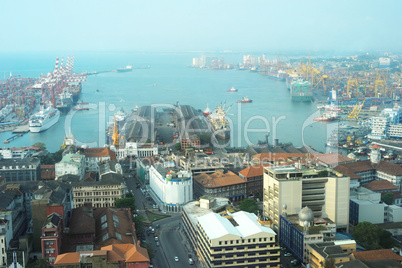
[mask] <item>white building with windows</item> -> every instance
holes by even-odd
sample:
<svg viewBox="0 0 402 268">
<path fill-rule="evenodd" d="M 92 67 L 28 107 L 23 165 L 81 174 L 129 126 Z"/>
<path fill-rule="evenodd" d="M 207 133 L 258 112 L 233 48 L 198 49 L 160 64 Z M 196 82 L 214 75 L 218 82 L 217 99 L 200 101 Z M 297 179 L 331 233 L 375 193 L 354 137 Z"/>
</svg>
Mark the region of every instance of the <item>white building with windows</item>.
<svg viewBox="0 0 402 268">
<path fill-rule="evenodd" d="M 61 176 L 68 174 L 72 175 L 76 175 L 80 177 L 80 181 L 84 178 L 85 172 L 85 158 L 83 155 L 77 154 L 68 154 L 64 156 L 60 162 L 55 164 L 55 172 L 56 180 Z"/>
<path fill-rule="evenodd" d="M 10 221 L 9 221 L 5 219 L 0 219 L 0 267 L 4 267 L 7 263 L 7 251 L 9 243 L 13 237 L 13 234 L 11 225 Z"/>
<path fill-rule="evenodd" d="M 193 200 L 193 181 L 191 173 L 185 170 L 179 170 L 171 167 L 166 163 L 162 164 L 158 163 L 151 166 L 149 170 L 150 186 L 152 192 L 161 204 L 163 208 L 169 211 L 180 211 L 182 205 L 192 200 Z"/>
</svg>

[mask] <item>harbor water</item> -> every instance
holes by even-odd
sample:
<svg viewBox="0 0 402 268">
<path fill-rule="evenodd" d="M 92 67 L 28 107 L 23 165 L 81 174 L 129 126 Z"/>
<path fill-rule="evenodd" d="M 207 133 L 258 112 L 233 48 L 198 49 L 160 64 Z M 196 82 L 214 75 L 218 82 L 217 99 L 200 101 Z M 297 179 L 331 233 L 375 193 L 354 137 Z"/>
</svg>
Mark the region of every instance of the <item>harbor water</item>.
<svg viewBox="0 0 402 268">
<path fill-rule="evenodd" d="M 204 110 L 208 103 L 210 110 L 224 102 L 229 110 L 227 114 L 232 124 L 232 137 L 228 145 L 232 147 L 244 147 L 251 144 L 257 144 L 258 140 L 264 140 L 268 131 L 271 145 L 275 138 L 284 143 L 292 143 L 296 147 L 306 145 L 325 153 L 326 139 L 336 123 L 312 122 L 318 112 L 315 103 L 292 102 L 284 81 L 276 81 L 255 72 L 236 70 L 216 70 L 193 68 L 188 67 L 192 62 L 192 57 L 201 57 L 201 53 L 75 53 L 74 71 L 78 73 L 85 72 L 115 70 L 130 64 L 134 69 L 130 72 L 108 72 L 88 76 L 87 81 L 83 82 L 81 100 L 89 103 L 90 110 L 77 111 L 71 110 L 70 113 L 61 115 L 59 122 L 48 130 L 40 133 L 28 133 L 1 147 L 13 147 L 30 146 L 36 142 L 44 142 L 50 152 L 58 151 L 65 136 L 73 135 L 78 143 L 92 147 L 105 146 L 105 130 L 108 121 L 112 121 L 113 114 L 122 108 L 129 113 L 135 106 L 154 105 L 158 107 L 168 107 L 175 104 L 192 106 L 196 109 Z M 60 53 L 43 53 L 41 54 L 18 54 L 0 55 L 0 75 L 6 78 L 11 74 L 26 77 L 38 77 L 42 74 L 52 71 L 56 57 L 61 57 Z M 228 62 L 239 63 L 242 59 L 242 54 L 226 54 L 221 56 Z M 1 142 L 12 136 L 12 132 L 1 132 L 0 137 Z M 236 103 L 246 96 L 253 101 L 251 103 Z M 225 92 L 233 86 L 239 92 Z M 150 69 L 141 69 L 142 66 L 150 66 Z"/>
</svg>

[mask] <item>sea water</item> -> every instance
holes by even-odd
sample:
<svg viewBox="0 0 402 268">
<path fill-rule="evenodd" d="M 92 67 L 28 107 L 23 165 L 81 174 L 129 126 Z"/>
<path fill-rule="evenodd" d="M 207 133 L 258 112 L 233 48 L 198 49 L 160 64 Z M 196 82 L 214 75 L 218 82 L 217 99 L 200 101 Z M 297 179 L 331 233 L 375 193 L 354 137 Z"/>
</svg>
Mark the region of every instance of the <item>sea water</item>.
<svg viewBox="0 0 402 268">
<path fill-rule="evenodd" d="M 201 57 L 203 53 L 177 53 L 81 52 L 75 54 L 74 72 L 107 71 L 130 65 L 134 68 L 132 72 L 109 72 L 88 76 L 87 81 L 83 82 L 81 100 L 89 103 L 89 111 L 77 111 L 71 110 L 69 114 L 62 115 L 58 123 L 46 131 L 39 133 L 28 133 L 1 147 L 13 147 L 30 146 L 36 142 L 44 142 L 51 153 L 58 150 L 65 136 L 73 135 L 78 143 L 94 147 L 100 147 L 105 145 L 105 130 L 108 122 L 112 121 L 114 113 L 122 108 L 128 113 L 136 106 L 152 105 L 169 107 L 175 104 L 192 106 L 196 109 L 204 110 L 208 104 L 212 111 L 217 105 L 225 104 L 232 127 L 232 136 L 227 146 L 236 147 L 243 147 L 253 144 L 257 144 L 259 140 L 264 140 L 268 132 L 271 145 L 275 138 L 284 143 L 292 143 L 296 147 L 305 145 L 310 146 L 319 151 L 325 152 L 326 137 L 330 134 L 333 124 L 312 121 L 318 112 L 315 103 L 302 103 L 292 102 L 284 81 L 276 81 L 258 73 L 238 70 L 218 70 L 190 68 L 193 57 Z M 53 70 L 55 58 L 70 55 L 57 53 L 22 53 L 16 54 L 0 55 L 0 78 L 7 78 L 10 74 L 25 77 L 37 77 Z M 225 58 L 226 62 L 237 63 L 241 61 L 243 54 L 225 54 L 216 56 Z M 13 134 L 9 132 L 2 132 L 0 136 L 0 143 Z M 252 99 L 252 103 L 236 103 L 244 96 Z M 233 86 L 239 92 L 225 92 Z M 143 66 L 150 66 L 150 69 L 139 69 Z"/>
</svg>

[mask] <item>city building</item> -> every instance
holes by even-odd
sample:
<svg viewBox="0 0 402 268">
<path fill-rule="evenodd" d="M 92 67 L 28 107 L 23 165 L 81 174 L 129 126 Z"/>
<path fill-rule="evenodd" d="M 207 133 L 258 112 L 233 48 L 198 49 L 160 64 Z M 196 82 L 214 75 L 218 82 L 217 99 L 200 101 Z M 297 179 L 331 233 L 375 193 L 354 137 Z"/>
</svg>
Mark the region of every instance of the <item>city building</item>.
<svg viewBox="0 0 402 268">
<path fill-rule="evenodd" d="M 343 240 L 339 241 L 329 242 L 314 243 L 306 244 L 307 261 L 310 265 L 310 267 L 315 268 L 325 268 L 326 260 L 332 260 L 334 264 L 341 264 L 350 261 L 350 254 L 356 251 L 356 242 L 353 240 Z"/>
<path fill-rule="evenodd" d="M 41 170 L 41 180 L 55 180 L 55 165 L 42 165 L 40 166 Z"/>
<path fill-rule="evenodd" d="M 370 124 L 371 130 L 371 134 L 367 136 L 369 137 L 367 138 L 380 140 L 382 139 L 386 139 L 389 137 L 388 132 L 390 125 L 391 118 L 388 116 L 377 116 L 371 118 L 371 126 Z"/>
<path fill-rule="evenodd" d="M 356 190 L 351 190 L 350 195 L 350 204 L 349 213 L 350 220 L 349 220 L 352 225 L 356 225 L 360 222 L 366 221 L 375 224 L 379 224 L 387 222 L 397 222 L 401 220 L 402 214 L 402 207 L 394 205 L 388 205 L 381 201 L 381 193 L 372 191 L 364 187 L 361 187 Z"/>
<path fill-rule="evenodd" d="M 158 155 L 158 145 L 154 143 L 148 143 L 130 142 L 126 142 L 125 146 L 125 150 L 124 150 L 126 153 L 124 157 L 138 157 L 143 158 L 151 156 Z"/>
<path fill-rule="evenodd" d="M 41 241 L 42 247 L 42 259 L 47 259 L 52 266 L 57 256 L 60 252 L 61 246 L 61 240 L 63 233 L 63 217 L 57 213 L 53 212 L 47 218 L 43 226 L 42 231 Z"/>
<path fill-rule="evenodd" d="M 396 253 L 391 249 L 381 249 L 377 250 L 373 250 L 361 251 L 352 253 L 351 259 L 354 260 L 358 260 L 366 262 L 369 261 L 389 260 L 393 260 L 399 263 L 399 265 L 402 265 L 402 256 L 401 256 Z M 389 267 L 387 266 L 376 266 L 379 267 Z M 388 266 L 391 267 L 396 267 L 394 266 Z"/>
<path fill-rule="evenodd" d="M 232 201 L 240 201 L 246 198 L 246 181 L 234 173 L 230 171 L 219 170 L 214 173 L 210 174 L 203 173 L 195 176 L 194 179 L 194 197 L 197 199 L 205 195 L 215 197 L 225 197 Z"/>
<path fill-rule="evenodd" d="M 115 201 L 118 199 L 124 198 L 127 191 L 123 178 L 120 174 L 109 173 L 109 174 L 104 175 L 100 181 L 94 181 L 90 180 L 86 181 L 80 181 L 72 184 L 72 193 L 74 208 L 80 207 L 87 203 L 91 203 L 93 207 L 99 208 L 104 207 L 112 207 L 115 205 Z"/>
<path fill-rule="evenodd" d="M 141 268 L 149 267 L 150 259 L 147 250 L 137 245 L 131 244 L 116 244 L 103 247 L 99 250 L 76 252 L 62 254 L 58 256 L 54 264 L 55 267 L 73 268 L 88 267 L 96 267 L 113 268 L 118 267 Z"/>
<path fill-rule="evenodd" d="M 191 173 L 185 170 L 182 170 L 175 168 L 175 164 L 169 166 L 169 162 L 162 163 L 153 164 L 149 170 L 150 183 L 149 188 L 158 201 L 163 208 L 168 211 L 180 211 L 182 205 L 192 200 L 193 200 L 193 181 Z"/>
<path fill-rule="evenodd" d="M 77 153 L 83 156 L 84 156 L 85 164 L 85 172 L 96 171 L 94 172 L 99 172 L 99 168 L 98 163 L 105 161 L 109 161 L 111 160 L 115 162 L 117 162 L 117 160 L 115 152 L 114 152 L 108 148 L 80 148 Z"/>
<path fill-rule="evenodd" d="M 379 151 L 379 146 L 375 145 L 372 148 L 370 158 L 369 160 L 364 160 L 343 164 L 338 165 L 333 169 L 345 175 L 350 177 L 351 181 L 351 185 L 355 185 L 357 186 L 367 184 L 371 182 L 371 181 L 383 179 L 388 181 L 397 186 L 401 185 L 402 177 L 402 167 L 398 165 L 385 160 L 381 160 L 381 155 Z M 356 180 L 356 183 L 352 182 Z"/>
<path fill-rule="evenodd" d="M 183 207 L 182 226 L 189 238 L 193 248 L 197 252 L 198 258 L 204 267 L 278 267 L 280 262 L 280 250 L 276 238 L 276 233 L 269 227 L 262 225 L 255 214 L 242 211 L 234 212 L 228 205 L 228 199 L 224 198 L 203 197 L 198 201 L 190 202 Z"/>
<path fill-rule="evenodd" d="M 135 232 L 135 226 L 132 220 L 132 213 L 130 209 L 120 208 L 93 208 L 89 204 L 72 210 L 71 221 L 68 232 L 67 231 L 63 237 L 62 244 L 62 252 L 77 252 L 93 250 L 100 250 L 102 247 L 114 244 L 126 244 L 130 243 L 136 245 L 138 241 Z"/>
<path fill-rule="evenodd" d="M 5 267 L 7 264 L 7 251 L 9 247 L 10 242 L 13 238 L 13 234 L 12 229 L 11 222 L 6 219 L 0 219 L 0 267 Z"/>
<path fill-rule="evenodd" d="M 61 161 L 55 164 L 55 170 L 56 180 L 60 177 L 67 174 L 74 175 L 78 176 L 81 181 L 83 179 L 86 171 L 85 164 L 85 158 L 83 155 L 77 154 L 67 154 L 65 155 L 64 155 Z"/>
<path fill-rule="evenodd" d="M 0 177 L 4 177 L 7 183 L 8 182 L 29 181 L 33 181 L 40 180 L 40 173 L 41 175 L 40 166 L 40 160 L 36 158 L 26 158 L 20 159 L 15 158 L 11 159 L 0 159 Z"/>
<path fill-rule="evenodd" d="M 117 174 L 121 175 L 124 173 L 120 164 L 115 162 L 111 160 L 107 160 L 105 161 L 99 162 L 99 176 L 101 181 L 102 179 L 102 178 L 108 174 Z"/>
<path fill-rule="evenodd" d="M 258 165 L 254 166 L 250 166 L 244 169 L 239 172 L 239 176 L 244 180 L 246 181 L 246 196 L 249 198 L 254 198 L 252 197 L 261 198 L 263 195 L 263 182 L 264 166 L 262 165 Z"/>
<path fill-rule="evenodd" d="M 282 167 L 265 167 L 264 176 L 264 195 L 263 199 L 264 215 L 268 217 L 272 221 L 274 229 L 279 229 L 279 217 L 284 214 L 291 215 L 298 213 L 303 207 L 307 206 L 313 210 L 314 217 L 321 218 L 327 218 L 335 223 L 337 229 L 348 229 L 349 219 L 349 212 L 348 208 L 349 196 L 349 178 L 332 170 L 298 169 L 288 166 Z"/>
<path fill-rule="evenodd" d="M 306 245 L 310 243 L 329 242 L 335 240 L 336 224 L 327 218 L 319 218 L 315 217 L 313 212 L 309 207 L 305 207 L 300 210 L 298 214 L 291 215 L 287 214 L 281 215 L 280 218 L 279 238 L 281 243 L 287 246 L 286 247 L 292 251 L 299 260 L 307 264 L 307 256 Z"/>
<path fill-rule="evenodd" d="M 208 174 L 215 173 L 217 170 L 224 169 L 224 166 L 218 158 L 209 156 L 204 153 L 199 153 L 193 152 L 195 153 L 186 153 L 188 154 L 180 153 L 176 153 L 171 155 L 172 160 L 174 160 L 176 164 L 180 167 L 189 171 L 193 174 L 193 177 L 199 174 L 206 173 Z M 188 151 L 189 147 L 187 150 Z"/>
<path fill-rule="evenodd" d="M 402 138 L 402 109 L 396 105 L 392 108 L 386 108 L 382 110 L 379 116 L 373 117 L 371 119 L 371 124 L 370 126 L 372 130 L 370 135 L 367 136 L 372 139 L 377 139 L 381 140 L 382 139 L 395 138 L 397 139 Z"/>
<path fill-rule="evenodd" d="M 153 156 L 149 157 L 143 158 L 137 158 L 136 161 L 136 172 L 137 178 L 141 181 L 143 185 L 145 185 L 149 184 L 150 179 L 149 178 L 149 170 L 151 166 L 158 162 L 158 159 Z"/>
</svg>

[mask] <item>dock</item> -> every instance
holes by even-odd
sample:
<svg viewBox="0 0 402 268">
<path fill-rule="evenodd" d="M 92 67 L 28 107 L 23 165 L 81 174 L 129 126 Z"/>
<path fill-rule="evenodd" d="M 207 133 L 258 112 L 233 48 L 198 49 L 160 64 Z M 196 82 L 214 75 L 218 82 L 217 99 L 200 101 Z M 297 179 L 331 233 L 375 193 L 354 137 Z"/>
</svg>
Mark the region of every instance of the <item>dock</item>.
<svg viewBox="0 0 402 268">
<path fill-rule="evenodd" d="M 4 141 L 5 144 L 7 144 L 16 139 L 23 136 L 25 133 L 21 133 L 14 135 L 11 137 L 5 140 Z"/>
<path fill-rule="evenodd" d="M 24 133 L 24 134 L 28 132 L 29 132 L 29 124 L 24 124 L 26 125 L 21 125 L 16 127 L 16 128 L 12 130 L 12 133 Z"/>
</svg>

